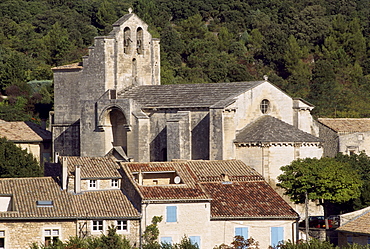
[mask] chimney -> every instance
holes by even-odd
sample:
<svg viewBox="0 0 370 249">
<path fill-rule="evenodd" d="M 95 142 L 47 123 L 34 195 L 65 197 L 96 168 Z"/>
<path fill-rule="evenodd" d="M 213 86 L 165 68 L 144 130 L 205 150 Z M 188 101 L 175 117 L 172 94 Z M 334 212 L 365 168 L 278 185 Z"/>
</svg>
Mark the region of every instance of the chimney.
<svg viewBox="0 0 370 249">
<path fill-rule="evenodd" d="M 141 169 L 139 171 L 138 177 L 138 181 L 139 185 L 143 185 L 143 175 Z"/>
<path fill-rule="evenodd" d="M 66 157 L 63 157 L 62 160 L 62 189 L 65 190 L 67 189 L 68 177 L 68 162 Z"/>
<path fill-rule="evenodd" d="M 75 188 L 75 193 L 77 194 L 81 193 L 81 172 L 80 165 L 76 165 L 75 172 L 75 182 L 74 186 Z"/>
</svg>

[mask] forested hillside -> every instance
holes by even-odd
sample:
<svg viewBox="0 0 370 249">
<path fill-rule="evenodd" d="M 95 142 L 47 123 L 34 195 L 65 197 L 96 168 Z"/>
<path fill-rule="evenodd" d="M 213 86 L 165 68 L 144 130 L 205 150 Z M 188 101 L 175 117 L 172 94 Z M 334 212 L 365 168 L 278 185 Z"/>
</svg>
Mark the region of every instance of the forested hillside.
<svg viewBox="0 0 370 249">
<path fill-rule="evenodd" d="M 150 25 L 150 30 L 155 37 L 161 38 L 162 60 L 162 84 L 197 83 L 262 80 L 264 75 L 268 75 L 270 81 L 296 97 L 301 97 L 316 105 L 315 115 L 323 117 L 370 117 L 370 0 L 268 0 L 262 1 L 218 0 L 7 0 L 1 0 L 0 5 L 0 85 L 2 94 L 9 96 L 0 103 L 0 119 L 11 120 L 22 120 L 45 117 L 52 104 L 52 86 L 49 81 L 37 82 L 32 80 L 52 80 L 51 67 L 78 61 L 87 53 L 87 49 L 92 43 L 94 36 L 107 34 L 111 29 L 111 24 L 128 12 L 128 8 L 132 7 L 135 13 Z"/>
</svg>

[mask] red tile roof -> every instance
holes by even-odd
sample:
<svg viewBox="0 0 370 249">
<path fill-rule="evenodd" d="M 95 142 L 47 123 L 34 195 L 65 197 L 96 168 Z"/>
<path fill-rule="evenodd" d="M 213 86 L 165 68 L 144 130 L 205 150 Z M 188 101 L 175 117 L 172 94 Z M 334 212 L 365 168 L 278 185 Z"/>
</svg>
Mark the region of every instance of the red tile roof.
<svg viewBox="0 0 370 249">
<path fill-rule="evenodd" d="M 140 192 L 144 201 L 183 201 L 210 200 L 211 204 L 211 213 L 212 219 L 254 218 L 263 219 L 294 219 L 298 218 L 298 214 L 283 200 L 263 178 L 260 174 L 239 160 L 225 160 L 215 161 L 192 160 L 188 161 L 182 161 L 159 163 L 120 163 L 129 173 L 146 172 L 156 172 L 175 171 L 182 180 L 182 184 L 156 185 L 141 185 L 135 182 L 136 186 Z M 230 181 L 224 182 L 225 178 Z"/>
<path fill-rule="evenodd" d="M 201 183 L 205 190 L 210 196 L 212 198 L 211 203 L 211 215 L 213 219 L 248 218 L 289 218 L 294 219 L 298 217 L 297 213 L 264 181 L 251 181 L 247 182 L 234 182 L 227 184 L 216 182 L 211 182 Z"/>
</svg>

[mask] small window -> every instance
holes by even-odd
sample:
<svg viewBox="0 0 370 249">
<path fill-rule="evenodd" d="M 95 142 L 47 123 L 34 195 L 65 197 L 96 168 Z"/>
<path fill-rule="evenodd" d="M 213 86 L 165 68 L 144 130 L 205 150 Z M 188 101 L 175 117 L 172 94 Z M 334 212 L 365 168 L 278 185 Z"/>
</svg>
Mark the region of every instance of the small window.
<svg viewBox="0 0 370 249">
<path fill-rule="evenodd" d="M 349 244 L 353 244 L 353 237 L 351 236 L 347 236 L 347 243 Z"/>
<path fill-rule="evenodd" d="M 235 236 L 242 236 L 244 239 L 245 240 L 249 239 L 248 238 L 248 228 L 246 227 L 235 227 Z"/>
<path fill-rule="evenodd" d="M 96 189 L 97 187 L 97 180 L 89 180 L 89 188 L 92 189 Z"/>
<path fill-rule="evenodd" d="M 97 221 L 93 221 L 92 230 L 95 231 L 102 231 L 103 229 L 103 221 L 101 220 L 95 220 Z"/>
<path fill-rule="evenodd" d="M 189 236 L 189 241 L 190 239 L 191 244 L 196 245 L 198 245 L 198 248 L 201 248 L 201 240 L 200 236 Z"/>
<path fill-rule="evenodd" d="M 168 244 L 172 244 L 172 237 L 161 237 L 161 243 Z"/>
<path fill-rule="evenodd" d="M 278 245 L 282 242 L 284 241 L 284 228 L 282 227 L 271 227 L 271 244 L 272 248 L 278 248 Z"/>
<path fill-rule="evenodd" d="M 4 249 L 5 247 L 5 231 L 1 230 L 3 231 L 0 231 L 0 249 Z"/>
<path fill-rule="evenodd" d="M 166 209 L 166 222 L 177 222 L 177 207 L 175 206 L 167 206 Z"/>
<path fill-rule="evenodd" d="M 363 134 L 358 134 L 358 139 L 359 141 L 364 140 L 364 138 Z"/>
<path fill-rule="evenodd" d="M 111 182 L 111 187 L 114 188 L 118 188 L 119 186 L 119 180 L 117 179 L 112 179 Z"/>
<path fill-rule="evenodd" d="M 40 201 L 36 201 L 37 208 L 38 207 L 53 207 L 53 201 L 49 200 L 38 200 Z"/>
<path fill-rule="evenodd" d="M 44 236 L 45 246 L 49 246 L 58 241 L 59 239 L 59 229 L 45 229 L 44 232 Z"/>
<path fill-rule="evenodd" d="M 262 113 L 263 114 L 267 114 L 270 110 L 270 101 L 266 99 L 264 99 L 260 104 L 260 109 Z"/>
<path fill-rule="evenodd" d="M 127 220 L 117 220 L 117 224 L 116 227 L 117 231 L 127 231 L 128 229 Z"/>
</svg>

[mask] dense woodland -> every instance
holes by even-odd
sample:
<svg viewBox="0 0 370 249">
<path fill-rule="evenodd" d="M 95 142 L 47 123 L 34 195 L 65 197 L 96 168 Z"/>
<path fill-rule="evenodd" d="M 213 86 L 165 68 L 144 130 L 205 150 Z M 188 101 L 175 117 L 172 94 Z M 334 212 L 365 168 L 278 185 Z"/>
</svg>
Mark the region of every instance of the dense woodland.
<svg viewBox="0 0 370 249">
<path fill-rule="evenodd" d="M 267 0 L 263 1 L 217 0 L 1 0 L 0 5 L 0 86 L 3 97 L 0 106 L 0 119 L 11 120 L 24 120 L 44 118 L 52 107 L 52 86 L 48 80 L 52 79 L 51 67 L 78 61 L 85 55 L 95 36 L 109 33 L 112 24 L 132 7 L 135 13 L 150 25 L 150 30 L 154 36 L 161 38 L 161 48 L 162 84 L 199 83 L 262 80 L 264 75 L 268 75 L 270 81 L 294 96 L 303 98 L 315 105 L 315 115 L 323 117 L 370 117 L 370 0 Z M 29 82 L 35 80 L 44 80 L 35 88 Z"/>
</svg>

